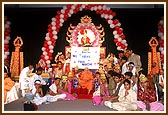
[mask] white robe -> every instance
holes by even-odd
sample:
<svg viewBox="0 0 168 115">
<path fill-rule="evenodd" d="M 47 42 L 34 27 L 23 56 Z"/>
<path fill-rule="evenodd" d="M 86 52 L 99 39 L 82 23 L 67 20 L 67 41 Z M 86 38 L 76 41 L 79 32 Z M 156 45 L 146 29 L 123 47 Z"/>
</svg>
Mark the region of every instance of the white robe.
<svg viewBox="0 0 168 115">
<path fill-rule="evenodd" d="M 29 84 L 30 78 L 29 79 L 28 74 L 32 73 L 33 69 L 31 70 L 29 70 L 29 67 L 26 67 L 21 71 L 19 81 L 20 85 L 20 89 L 23 90 L 29 88 Z"/>
<path fill-rule="evenodd" d="M 59 99 L 64 99 L 66 96 L 66 94 L 57 94 L 57 85 L 56 87 L 55 83 L 54 83 L 48 88 L 56 94 L 55 96 L 49 95 L 44 96 L 46 97 L 48 102 L 54 102 L 58 100 Z"/>
<path fill-rule="evenodd" d="M 105 106 L 110 107 L 108 108 L 112 108 L 119 111 L 134 110 L 138 109 L 137 108 L 137 103 L 136 105 L 137 100 L 137 96 L 136 92 L 132 90 L 132 88 L 127 92 L 129 93 L 125 98 L 125 93 L 126 89 L 125 88 L 121 90 L 120 91 L 118 95 L 119 95 L 118 101 L 119 99 L 119 102 L 116 102 L 112 103 L 109 101 L 105 101 Z"/>
<path fill-rule="evenodd" d="M 33 89 L 34 83 L 36 80 L 40 80 L 42 85 L 46 85 L 45 79 L 44 81 L 42 77 L 41 76 L 41 75 L 34 74 L 30 79 L 29 87 L 31 91 Z"/>
</svg>

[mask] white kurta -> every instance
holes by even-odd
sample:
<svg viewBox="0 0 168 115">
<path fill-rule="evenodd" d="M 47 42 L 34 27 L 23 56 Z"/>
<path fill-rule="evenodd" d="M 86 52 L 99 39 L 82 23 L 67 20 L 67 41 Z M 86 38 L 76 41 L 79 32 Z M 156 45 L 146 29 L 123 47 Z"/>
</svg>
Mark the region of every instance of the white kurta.
<svg viewBox="0 0 168 115">
<path fill-rule="evenodd" d="M 115 102 L 112 104 L 112 108 L 118 110 L 119 111 L 132 110 L 136 110 L 137 108 L 137 103 L 136 105 L 137 100 L 137 96 L 136 92 L 131 89 L 127 92 L 129 93 L 125 98 L 125 90 L 126 92 L 125 88 L 123 89 L 119 92 L 119 99 L 118 97 L 119 102 Z"/>
<path fill-rule="evenodd" d="M 125 98 L 125 90 L 126 92 L 125 88 L 121 90 L 120 91 L 118 95 L 119 95 L 118 101 L 119 99 L 119 102 L 116 102 L 112 103 L 109 101 L 105 101 L 104 105 L 105 103 L 105 107 L 106 106 L 110 108 L 112 108 L 119 111 L 134 110 L 138 109 L 137 108 L 137 103 L 136 105 L 137 100 L 137 96 L 136 92 L 132 90 L 132 88 L 127 92 L 129 93 Z"/>
<path fill-rule="evenodd" d="M 57 94 L 57 86 L 54 84 L 56 83 L 53 84 L 48 88 L 56 94 L 55 96 L 48 95 L 44 96 L 46 97 L 48 102 L 54 102 L 58 100 L 59 99 L 64 99 L 66 96 L 66 94 Z"/>
<path fill-rule="evenodd" d="M 31 91 L 32 88 L 33 90 L 34 83 L 36 80 L 40 80 L 42 85 L 46 85 L 45 79 L 44 81 L 43 78 L 42 79 L 41 75 L 34 74 L 30 79 L 29 87 Z"/>
<path fill-rule="evenodd" d="M 31 70 L 29 70 L 29 67 L 26 67 L 21 71 L 19 81 L 21 90 L 29 88 L 30 77 L 29 79 L 28 75 L 30 73 L 32 73 L 33 69 Z"/>
</svg>

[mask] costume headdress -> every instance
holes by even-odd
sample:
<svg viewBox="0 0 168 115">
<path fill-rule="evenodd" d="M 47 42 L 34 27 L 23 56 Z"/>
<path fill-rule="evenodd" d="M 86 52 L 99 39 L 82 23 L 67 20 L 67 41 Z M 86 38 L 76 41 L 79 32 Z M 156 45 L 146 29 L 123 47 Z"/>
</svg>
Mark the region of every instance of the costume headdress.
<svg viewBox="0 0 168 115">
<path fill-rule="evenodd" d="M 144 82 L 148 81 L 148 79 L 145 75 L 141 73 L 139 77 L 140 82 Z"/>
</svg>

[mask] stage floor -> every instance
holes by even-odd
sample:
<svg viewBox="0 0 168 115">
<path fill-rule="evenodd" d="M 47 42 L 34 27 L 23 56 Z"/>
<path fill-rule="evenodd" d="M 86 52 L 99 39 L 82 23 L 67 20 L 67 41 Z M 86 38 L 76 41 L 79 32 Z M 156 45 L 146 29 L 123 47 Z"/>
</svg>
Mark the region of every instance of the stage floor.
<svg viewBox="0 0 168 115">
<path fill-rule="evenodd" d="M 115 110 L 109 108 L 101 105 L 95 106 L 93 105 L 92 100 L 93 99 L 77 99 L 73 101 L 59 101 L 48 104 L 43 104 L 38 106 L 38 110 L 34 112 L 38 112 L 42 111 L 42 112 L 46 111 L 47 113 L 60 112 L 65 112 L 65 113 L 69 111 L 73 113 L 74 112 L 82 111 L 91 112 L 98 112 L 99 110 L 99 114 L 102 110 L 102 113 L 108 112 L 111 113 L 109 112 L 114 112 Z M 25 99 L 21 98 L 8 104 L 5 104 L 4 107 L 4 112 L 7 113 L 12 111 L 17 113 L 18 112 L 26 112 L 26 113 L 30 111 L 24 111 L 23 104 L 24 100 Z"/>
</svg>

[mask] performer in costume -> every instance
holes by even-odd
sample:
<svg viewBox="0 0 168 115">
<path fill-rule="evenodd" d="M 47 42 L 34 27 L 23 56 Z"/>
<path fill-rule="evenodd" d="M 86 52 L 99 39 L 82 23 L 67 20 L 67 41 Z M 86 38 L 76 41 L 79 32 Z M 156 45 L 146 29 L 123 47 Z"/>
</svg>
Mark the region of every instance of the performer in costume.
<svg viewBox="0 0 168 115">
<path fill-rule="evenodd" d="M 156 100 L 156 92 L 151 88 L 150 88 L 149 84 L 148 79 L 145 75 L 141 74 L 139 77 L 140 83 L 138 87 L 138 98 L 137 96 L 138 100 L 137 103 L 138 107 L 144 111 L 163 111 L 164 109 L 164 108 L 163 104 L 157 101 Z"/>
</svg>

